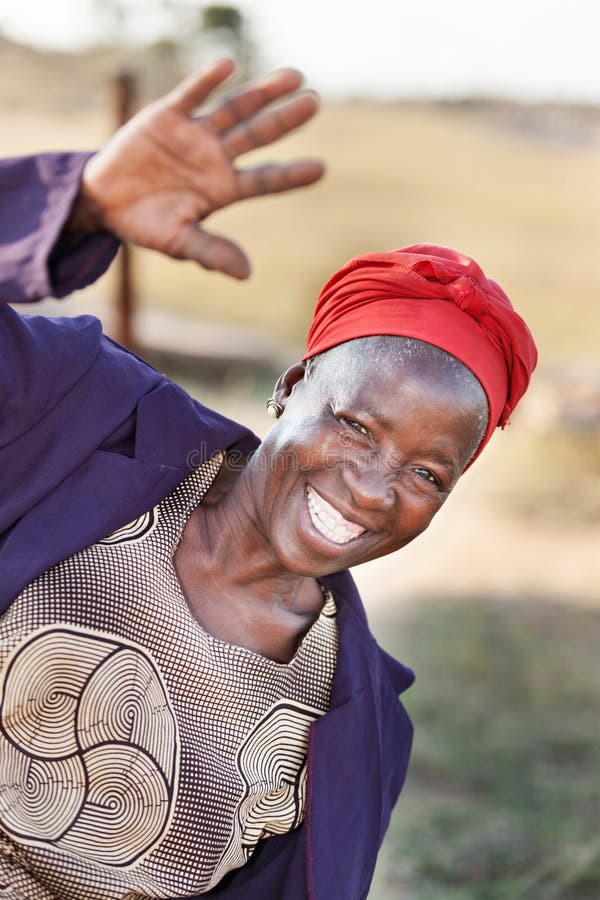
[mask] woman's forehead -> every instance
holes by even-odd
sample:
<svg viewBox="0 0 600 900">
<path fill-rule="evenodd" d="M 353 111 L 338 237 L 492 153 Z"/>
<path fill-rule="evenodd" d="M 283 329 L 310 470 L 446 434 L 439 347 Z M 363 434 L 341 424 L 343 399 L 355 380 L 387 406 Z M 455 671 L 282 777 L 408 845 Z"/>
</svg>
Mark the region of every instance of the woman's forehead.
<svg viewBox="0 0 600 900">
<path fill-rule="evenodd" d="M 459 407 L 472 406 L 472 396 L 467 387 L 456 380 L 451 374 L 433 366 L 428 368 L 421 365 L 405 366 L 401 368 L 383 365 L 351 367 L 332 365 L 321 373 L 318 384 L 321 392 L 329 399 L 359 407 L 375 416 L 379 411 L 388 410 L 397 403 L 404 407 L 408 401 L 416 404 L 433 402 L 441 398 Z"/>
<path fill-rule="evenodd" d="M 380 390 L 383 382 L 386 390 L 391 391 L 409 378 L 414 382 L 422 382 L 424 389 L 434 386 L 440 389 L 449 388 L 462 388 L 465 395 L 481 400 L 485 398 L 483 389 L 473 374 L 463 363 L 440 348 L 416 339 L 391 336 L 375 336 L 367 338 L 361 338 L 346 342 L 327 351 L 314 360 L 312 368 L 329 387 L 345 391 L 370 384 Z"/>
<path fill-rule="evenodd" d="M 426 366 L 462 364 L 454 357 L 435 345 L 417 339 L 391 335 L 373 335 L 343 342 L 320 354 L 314 359 L 318 365 L 335 366 L 342 366 L 353 370 L 381 366 L 397 368 L 408 365 L 428 367 Z"/>
</svg>

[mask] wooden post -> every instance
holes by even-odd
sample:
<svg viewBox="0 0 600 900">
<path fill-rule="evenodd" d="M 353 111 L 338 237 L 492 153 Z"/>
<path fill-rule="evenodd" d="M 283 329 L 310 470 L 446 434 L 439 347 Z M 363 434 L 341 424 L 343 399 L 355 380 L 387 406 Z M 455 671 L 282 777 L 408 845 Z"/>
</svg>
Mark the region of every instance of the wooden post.
<svg viewBox="0 0 600 900">
<path fill-rule="evenodd" d="M 117 342 L 130 349 L 134 348 L 133 314 L 135 299 L 131 267 L 131 259 L 130 248 L 124 243 L 120 249 L 118 258 L 116 262 L 117 269 L 116 273 L 117 281 L 115 302 L 116 310 L 115 335 Z M 116 130 L 126 123 L 133 113 L 135 89 L 135 79 L 131 73 L 124 71 L 117 74 L 113 83 L 113 96 Z"/>
</svg>

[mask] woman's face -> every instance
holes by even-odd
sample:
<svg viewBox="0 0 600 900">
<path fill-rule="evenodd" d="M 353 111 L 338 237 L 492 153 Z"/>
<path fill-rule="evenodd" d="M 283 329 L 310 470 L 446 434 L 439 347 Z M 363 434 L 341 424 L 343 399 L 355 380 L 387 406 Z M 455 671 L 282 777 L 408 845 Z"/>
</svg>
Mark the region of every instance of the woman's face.
<svg viewBox="0 0 600 900">
<path fill-rule="evenodd" d="M 468 390 L 464 383 L 438 364 L 427 365 L 406 361 L 399 367 L 357 358 L 351 342 L 333 354 L 324 354 L 307 376 L 301 366 L 293 367 L 283 378 L 278 396 L 286 408 L 251 461 L 247 471 L 258 525 L 284 568 L 302 575 L 319 576 L 350 567 L 397 550 L 422 533 L 445 501 L 478 444 L 486 425 L 481 396 Z"/>
</svg>

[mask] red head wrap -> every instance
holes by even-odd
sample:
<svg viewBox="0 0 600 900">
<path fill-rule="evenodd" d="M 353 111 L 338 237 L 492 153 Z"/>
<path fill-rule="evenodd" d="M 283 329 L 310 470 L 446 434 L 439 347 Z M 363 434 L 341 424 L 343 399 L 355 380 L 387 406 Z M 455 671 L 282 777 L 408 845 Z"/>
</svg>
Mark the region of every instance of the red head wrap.
<svg viewBox="0 0 600 900">
<path fill-rule="evenodd" d="M 419 339 L 443 349 L 461 361 L 474 373 L 486 393 L 490 414 L 487 431 L 477 451 L 478 456 L 497 426 L 504 427 L 512 411 L 525 392 L 537 360 L 537 351 L 532 337 L 523 320 L 514 310 L 507 296 L 495 282 L 486 278 L 480 267 L 470 258 L 450 249 L 430 244 L 419 244 L 391 252 L 367 254 L 351 260 L 327 282 L 319 296 L 307 341 L 306 359 L 349 340 L 374 335 L 395 335 Z"/>
</svg>

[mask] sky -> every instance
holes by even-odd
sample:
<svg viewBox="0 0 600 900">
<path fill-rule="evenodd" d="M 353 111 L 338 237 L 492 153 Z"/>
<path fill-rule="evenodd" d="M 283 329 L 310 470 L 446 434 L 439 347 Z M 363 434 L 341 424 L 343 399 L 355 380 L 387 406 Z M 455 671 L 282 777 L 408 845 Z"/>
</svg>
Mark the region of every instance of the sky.
<svg viewBox="0 0 600 900">
<path fill-rule="evenodd" d="M 234 4 L 245 14 L 252 38 L 258 50 L 260 68 L 266 70 L 281 65 L 293 65 L 303 69 L 310 84 L 328 96 L 422 96 L 501 95 L 527 100 L 561 99 L 600 103 L 600 0 L 410 0 L 241 0 Z M 51 48 L 70 49 L 93 44 L 102 32 L 94 5 L 101 6 L 103 0 L 0 0 L 0 29 L 9 37 Z M 141 42 L 170 33 L 170 21 L 156 11 L 159 0 L 119 0 L 132 11 L 127 36 Z M 203 5 L 192 0 L 176 0 L 181 5 L 197 9 Z"/>
</svg>

